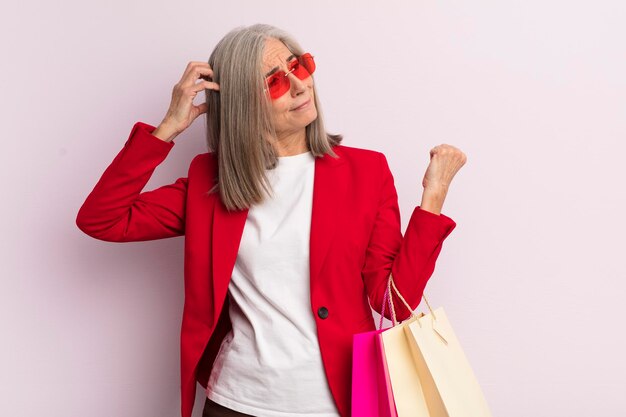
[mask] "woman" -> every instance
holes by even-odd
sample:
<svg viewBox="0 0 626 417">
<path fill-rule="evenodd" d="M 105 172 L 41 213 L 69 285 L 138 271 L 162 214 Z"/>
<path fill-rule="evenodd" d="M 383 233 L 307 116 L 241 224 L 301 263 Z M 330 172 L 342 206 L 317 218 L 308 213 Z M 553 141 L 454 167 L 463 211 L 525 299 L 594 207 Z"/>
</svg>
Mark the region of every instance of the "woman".
<svg viewBox="0 0 626 417">
<path fill-rule="evenodd" d="M 115 242 L 142 241 L 185 235 L 185 301 L 181 332 L 181 416 L 191 417 L 197 380 L 208 393 L 203 416 L 350 416 L 352 335 L 375 329 L 370 304 L 379 312 L 389 273 L 412 308 L 416 309 L 445 239 L 457 224 L 440 212 L 451 180 L 467 159 L 461 151 L 447 144 L 436 146 L 430 152 L 431 159 L 422 182 L 424 189 L 420 206 L 415 207 L 403 238 L 394 180 L 383 153 L 341 145 L 342 136 L 326 133 L 312 74 L 316 63 L 288 34 L 269 25 L 256 25 L 232 30 L 217 45 L 208 62 L 190 62 L 173 91 L 170 108 L 158 127 L 136 122 L 125 145 L 106 170 L 82 206 L 76 219 L 78 227 L 93 238 Z M 200 115 L 207 113 L 208 151 L 192 159 L 187 176 L 152 191 L 141 192 L 156 167 L 167 157 L 176 137 Z M 192 102 L 197 92 L 206 91 L 207 102 L 196 106 Z M 407 319 L 411 312 L 400 306 L 399 320 Z"/>
</svg>

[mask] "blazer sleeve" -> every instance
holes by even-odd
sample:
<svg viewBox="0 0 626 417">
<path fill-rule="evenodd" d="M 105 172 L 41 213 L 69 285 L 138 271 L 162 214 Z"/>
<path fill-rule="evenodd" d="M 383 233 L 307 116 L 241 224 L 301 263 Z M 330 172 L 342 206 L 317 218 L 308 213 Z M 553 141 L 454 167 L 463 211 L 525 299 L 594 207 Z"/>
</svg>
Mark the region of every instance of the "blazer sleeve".
<svg viewBox="0 0 626 417">
<path fill-rule="evenodd" d="M 442 243 L 457 225 L 452 219 L 442 214 L 431 213 L 416 206 L 409 221 L 404 237 L 401 233 L 400 215 L 397 195 L 393 177 L 384 154 L 380 153 L 380 173 L 382 182 L 377 214 L 366 252 L 362 276 L 372 308 L 380 314 L 384 294 L 387 288 L 387 282 L 390 272 L 399 291 L 414 311 L 418 306 L 427 282 L 434 270 L 436 261 L 442 248 Z M 402 321 L 410 317 L 410 313 L 392 289 L 394 305 L 397 319 Z M 385 317 L 391 320 L 391 313 L 385 308 Z"/>
<path fill-rule="evenodd" d="M 174 145 L 174 141 L 166 142 L 152 135 L 156 127 L 138 121 L 133 127 L 126 143 L 104 172 L 99 180 L 78 211 L 76 222 L 78 228 L 88 235 L 102 241 L 117 242 L 144 241 L 185 235 L 185 208 L 187 185 L 187 178 L 178 178 L 174 183 L 146 192 L 141 192 L 155 169 L 166 157 Z"/>
</svg>

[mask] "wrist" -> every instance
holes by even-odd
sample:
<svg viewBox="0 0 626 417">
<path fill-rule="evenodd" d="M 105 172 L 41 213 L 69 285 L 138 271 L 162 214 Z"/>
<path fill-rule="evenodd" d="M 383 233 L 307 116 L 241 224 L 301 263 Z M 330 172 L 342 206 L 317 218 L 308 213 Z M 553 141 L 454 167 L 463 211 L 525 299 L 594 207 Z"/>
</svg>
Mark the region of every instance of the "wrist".
<svg viewBox="0 0 626 417">
<path fill-rule="evenodd" d="M 170 142 L 179 134 L 166 123 L 168 122 L 162 122 L 152 133 L 152 135 L 166 142 Z"/>
<path fill-rule="evenodd" d="M 425 187 L 424 188 L 424 193 L 427 193 L 431 195 L 446 195 L 448 191 L 448 185 L 441 183 L 430 183 Z"/>
<path fill-rule="evenodd" d="M 447 187 L 429 186 L 424 189 L 420 206 L 421 209 L 439 215 L 441 211 L 445 198 L 447 194 Z"/>
</svg>

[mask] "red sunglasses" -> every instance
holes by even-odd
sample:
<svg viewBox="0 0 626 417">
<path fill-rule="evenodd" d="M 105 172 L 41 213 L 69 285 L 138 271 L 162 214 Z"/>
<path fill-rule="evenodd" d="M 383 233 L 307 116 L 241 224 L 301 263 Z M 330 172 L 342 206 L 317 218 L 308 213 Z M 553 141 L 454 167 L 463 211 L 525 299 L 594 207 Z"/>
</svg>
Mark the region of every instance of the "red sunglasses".
<svg viewBox="0 0 626 417">
<path fill-rule="evenodd" d="M 289 69 L 286 74 L 284 70 L 277 71 L 265 79 L 267 85 L 266 92 L 268 89 L 272 99 L 276 99 L 282 96 L 291 89 L 291 83 L 287 76 L 289 73 L 293 73 L 298 79 L 303 80 L 310 76 L 314 72 L 316 67 L 313 57 L 310 53 L 305 53 L 289 63 Z"/>
</svg>

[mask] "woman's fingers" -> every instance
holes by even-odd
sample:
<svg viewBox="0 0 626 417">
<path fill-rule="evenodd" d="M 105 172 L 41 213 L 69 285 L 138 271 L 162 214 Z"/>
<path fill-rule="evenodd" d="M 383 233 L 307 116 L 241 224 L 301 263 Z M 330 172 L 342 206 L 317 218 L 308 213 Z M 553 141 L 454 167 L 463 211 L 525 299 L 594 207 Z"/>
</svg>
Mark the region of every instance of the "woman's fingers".
<svg viewBox="0 0 626 417">
<path fill-rule="evenodd" d="M 422 183 L 424 187 L 442 187 L 447 188 L 456 174 L 467 161 L 466 155 L 459 149 L 451 145 L 446 144 L 442 144 L 436 146 L 430 150 L 430 162 L 428 166 Z"/>
<path fill-rule="evenodd" d="M 206 103 L 202 103 L 196 106 L 193 101 L 199 91 L 206 90 L 220 91 L 219 84 L 212 81 L 213 71 L 207 62 L 190 61 L 188 64 L 179 82 L 174 85 L 172 92 L 172 97 L 170 105 L 162 123 L 168 126 L 177 135 L 186 129 L 199 115 L 207 112 L 208 108 Z"/>
<path fill-rule="evenodd" d="M 206 113 L 208 110 L 208 106 L 206 103 L 202 103 L 194 107 L 198 115 Z"/>
<path fill-rule="evenodd" d="M 466 155 L 459 149 L 451 145 L 445 144 L 440 145 L 436 146 L 430 150 L 430 155 L 431 159 L 434 155 L 437 155 L 444 160 L 449 162 L 454 161 L 463 165 L 466 161 Z"/>
<path fill-rule="evenodd" d="M 205 89 L 209 89 L 219 91 L 219 84 L 218 84 L 214 82 L 206 81 L 202 81 L 198 83 L 196 83 L 192 88 L 191 86 L 192 91 L 197 92 Z"/>
<path fill-rule="evenodd" d="M 192 61 L 188 63 L 188 64 L 179 82 L 180 85 L 184 87 L 194 85 L 199 78 L 202 78 L 208 81 L 212 79 L 213 75 L 213 71 L 209 65 L 209 64 L 205 62 Z"/>
</svg>

